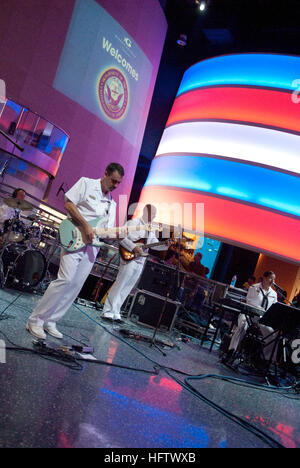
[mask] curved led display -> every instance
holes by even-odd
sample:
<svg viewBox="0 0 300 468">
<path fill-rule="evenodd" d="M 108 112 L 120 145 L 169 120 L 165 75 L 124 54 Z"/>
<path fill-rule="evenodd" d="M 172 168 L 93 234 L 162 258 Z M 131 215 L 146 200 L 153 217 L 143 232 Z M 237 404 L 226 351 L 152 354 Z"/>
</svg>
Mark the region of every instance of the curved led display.
<svg viewBox="0 0 300 468">
<path fill-rule="evenodd" d="M 203 203 L 205 212 L 205 235 L 294 261 L 300 262 L 299 240 L 300 236 L 300 105 L 294 81 L 300 76 L 300 58 L 292 56 L 257 54 L 246 54 L 217 57 L 196 64 L 185 73 L 141 197 L 142 202 L 158 204 L 162 202 L 175 203 Z M 193 211 L 191 209 L 189 223 L 191 229 L 196 229 Z"/>
<path fill-rule="evenodd" d="M 155 158 L 146 186 L 158 186 L 181 187 L 188 190 L 201 191 L 217 195 L 224 196 L 254 204 L 289 213 L 296 216 L 300 216 L 300 205 L 299 201 L 300 187 L 300 177 L 296 177 L 280 172 L 260 167 L 212 158 L 194 156 L 181 155 Z M 168 179 L 165 178 L 168 173 Z"/>
<path fill-rule="evenodd" d="M 187 94 L 177 97 L 168 121 L 167 126 L 180 122 L 208 120 L 212 120 L 240 122 L 263 126 L 271 128 L 276 128 L 292 132 L 300 132 L 299 106 L 296 106 L 292 99 L 285 92 L 255 88 L 231 87 L 220 87 L 216 88 L 198 89 Z M 279 108 L 282 112 L 277 112 Z"/>
<path fill-rule="evenodd" d="M 293 84 L 299 77 L 299 58 L 294 56 L 289 56 L 273 54 L 237 54 L 235 55 L 227 55 L 205 60 L 189 68 L 186 72 L 179 88 L 178 95 L 190 91 L 199 87 L 223 85 L 234 85 L 272 88 L 295 91 Z"/>
<path fill-rule="evenodd" d="M 271 130 L 267 128 L 229 123 L 219 122 L 205 122 L 201 121 L 182 123 L 168 127 L 165 131 L 157 151 L 157 156 L 179 153 L 201 154 L 249 162 L 290 172 L 300 174 L 300 156 L 299 152 L 300 136 L 288 133 Z"/>
</svg>

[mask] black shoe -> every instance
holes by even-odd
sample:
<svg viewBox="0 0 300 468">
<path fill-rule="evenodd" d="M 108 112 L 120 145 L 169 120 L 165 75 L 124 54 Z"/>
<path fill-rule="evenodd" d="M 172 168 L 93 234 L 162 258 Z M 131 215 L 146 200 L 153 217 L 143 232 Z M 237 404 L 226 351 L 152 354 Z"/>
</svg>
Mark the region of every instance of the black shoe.
<svg viewBox="0 0 300 468">
<path fill-rule="evenodd" d="M 235 358 L 234 353 L 235 355 L 235 350 L 231 349 L 233 350 L 230 350 L 222 357 L 221 362 L 224 364 L 232 364 L 234 362 Z"/>
</svg>

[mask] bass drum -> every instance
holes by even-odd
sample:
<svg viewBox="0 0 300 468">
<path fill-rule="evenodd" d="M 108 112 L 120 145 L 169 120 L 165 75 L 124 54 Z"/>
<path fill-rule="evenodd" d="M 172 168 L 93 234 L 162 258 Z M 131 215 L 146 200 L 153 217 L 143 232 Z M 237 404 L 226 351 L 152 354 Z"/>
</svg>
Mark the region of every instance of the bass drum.
<svg viewBox="0 0 300 468">
<path fill-rule="evenodd" d="M 46 261 L 44 256 L 40 251 L 32 249 L 28 249 L 24 246 L 14 244 L 10 244 L 4 249 L 2 260 L 4 273 L 5 277 L 8 271 L 8 282 L 20 284 L 21 286 L 34 287 L 38 285 L 46 275 Z"/>
</svg>

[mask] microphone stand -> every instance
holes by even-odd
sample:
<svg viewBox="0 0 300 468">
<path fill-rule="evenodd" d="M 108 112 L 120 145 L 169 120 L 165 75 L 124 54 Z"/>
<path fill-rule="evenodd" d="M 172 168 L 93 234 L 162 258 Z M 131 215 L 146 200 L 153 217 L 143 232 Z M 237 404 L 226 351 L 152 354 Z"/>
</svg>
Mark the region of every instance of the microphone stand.
<svg viewBox="0 0 300 468">
<path fill-rule="evenodd" d="M 0 135 L 1 135 L 11 143 L 14 145 L 13 151 L 12 154 L 13 154 L 15 148 L 19 149 L 20 151 L 24 151 L 24 148 L 22 147 L 18 144 L 3 131 L 0 128 Z M 3 178 L 8 165 L 11 159 L 12 159 L 11 156 L 4 162 L 4 164 L 0 172 L 0 176 Z"/>
<path fill-rule="evenodd" d="M 18 144 L 3 131 L 0 128 L 0 134 L 16 147 L 18 149 L 21 151 L 25 151 L 23 150 L 25 149 Z"/>
<path fill-rule="evenodd" d="M 161 349 L 159 347 L 156 343 L 156 341 L 155 339 L 158 329 L 160 326 L 162 318 L 166 309 L 167 304 L 169 296 L 169 292 L 168 292 L 165 299 L 163 306 L 161 310 L 159 318 L 155 328 L 154 332 L 150 345 L 150 347 L 154 346 L 157 349 L 164 355 L 162 356 L 167 356 L 167 354 Z"/>
<path fill-rule="evenodd" d="M 280 291 L 278 292 L 282 293 L 286 291 L 284 290 L 279 286 L 277 284 L 273 283 L 272 286 L 277 290 L 275 291 Z M 289 306 L 290 305 L 294 304 L 290 301 L 282 294 L 283 298 L 284 296 L 284 301 L 288 302 Z"/>
<path fill-rule="evenodd" d="M 180 273 L 181 262 L 180 258 L 181 254 L 181 247 L 182 231 L 182 227 L 183 226 L 179 225 L 179 229 L 180 235 L 178 239 L 178 256 L 177 273 L 177 284 L 178 290 L 181 286 Z"/>
</svg>

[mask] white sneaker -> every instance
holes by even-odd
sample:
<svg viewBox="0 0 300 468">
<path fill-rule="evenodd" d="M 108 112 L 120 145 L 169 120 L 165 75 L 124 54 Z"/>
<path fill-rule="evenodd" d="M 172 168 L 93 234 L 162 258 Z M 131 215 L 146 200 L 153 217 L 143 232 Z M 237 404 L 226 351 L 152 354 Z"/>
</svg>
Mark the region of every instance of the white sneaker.
<svg viewBox="0 0 300 468">
<path fill-rule="evenodd" d="M 63 339 L 63 334 L 58 331 L 56 327 L 56 325 L 44 325 L 44 330 L 49 334 L 54 337 L 58 339 Z"/>
<path fill-rule="evenodd" d="M 119 323 L 124 323 L 124 321 L 121 316 L 122 315 L 118 314 L 114 316 L 114 321 L 118 322 Z"/>
<path fill-rule="evenodd" d="M 34 336 L 40 339 L 46 340 L 46 334 L 45 334 L 42 326 L 38 326 L 29 322 L 26 325 L 26 329 Z"/>
<path fill-rule="evenodd" d="M 100 315 L 100 319 L 101 318 L 108 321 L 112 321 L 114 320 L 114 316 L 113 313 L 109 312 L 105 313 L 103 313 Z"/>
</svg>

